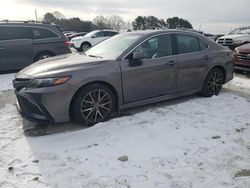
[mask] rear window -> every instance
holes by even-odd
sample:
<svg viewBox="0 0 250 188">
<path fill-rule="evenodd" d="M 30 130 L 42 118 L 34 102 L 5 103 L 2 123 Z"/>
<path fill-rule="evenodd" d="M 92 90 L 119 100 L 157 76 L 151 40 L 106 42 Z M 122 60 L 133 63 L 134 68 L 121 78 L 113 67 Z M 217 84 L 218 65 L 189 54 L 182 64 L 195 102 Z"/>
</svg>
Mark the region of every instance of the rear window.
<svg viewBox="0 0 250 188">
<path fill-rule="evenodd" d="M 200 40 L 199 39 L 200 45 L 200 49 L 201 51 L 207 49 L 208 47 L 208 46 L 204 41 Z"/>
<path fill-rule="evenodd" d="M 4 26 L 0 27 L 0 40 L 9 40 L 26 39 L 32 39 L 32 35 L 31 28 L 27 27 L 19 27 L 11 26 L 3 27 Z"/>
<path fill-rule="evenodd" d="M 200 47 L 199 40 L 198 38 L 192 35 L 184 34 L 178 34 L 176 35 L 177 39 L 177 43 L 179 51 L 179 54 L 190 53 L 196 52 L 200 51 Z"/>
<path fill-rule="evenodd" d="M 51 31 L 47 29 L 39 28 L 33 28 L 33 33 L 34 39 L 39 39 L 54 38 L 59 36 L 57 35 Z"/>
<path fill-rule="evenodd" d="M 117 32 L 108 31 L 104 31 L 104 35 L 107 36 L 113 36 L 117 34 Z"/>
</svg>

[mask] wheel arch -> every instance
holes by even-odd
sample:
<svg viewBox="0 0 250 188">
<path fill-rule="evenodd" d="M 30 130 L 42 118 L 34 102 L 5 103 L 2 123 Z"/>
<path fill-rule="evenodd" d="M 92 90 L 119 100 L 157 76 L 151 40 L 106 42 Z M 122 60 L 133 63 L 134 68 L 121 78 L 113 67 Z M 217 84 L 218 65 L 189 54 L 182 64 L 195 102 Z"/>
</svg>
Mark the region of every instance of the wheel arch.
<svg viewBox="0 0 250 188">
<path fill-rule="evenodd" d="M 85 43 L 89 44 L 91 46 L 93 45 L 88 41 L 84 41 L 80 44 L 83 45 Z"/>
<path fill-rule="evenodd" d="M 83 85 L 77 89 L 72 98 L 70 102 L 69 112 L 69 116 L 72 121 L 72 110 L 71 110 L 73 106 L 73 102 L 76 98 L 78 94 L 81 90 L 82 89 L 85 87 L 89 86 L 90 85 L 98 84 L 103 85 L 109 88 L 114 93 L 115 99 L 115 111 L 119 112 L 119 96 L 117 91 L 113 85 L 105 81 L 93 81 L 89 82 Z"/>
<path fill-rule="evenodd" d="M 210 71 L 214 69 L 218 69 L 222 71 L 223 77 L 223 85 L 225 82 L 226 78 L 227 74 L 226 76 L 226 71 L 224 67 L 221 65 L 217 65 L 210 67 L 210 70 L 209 68 L 204 79 L 204 81 L 206 77 Z"/>
</svg>

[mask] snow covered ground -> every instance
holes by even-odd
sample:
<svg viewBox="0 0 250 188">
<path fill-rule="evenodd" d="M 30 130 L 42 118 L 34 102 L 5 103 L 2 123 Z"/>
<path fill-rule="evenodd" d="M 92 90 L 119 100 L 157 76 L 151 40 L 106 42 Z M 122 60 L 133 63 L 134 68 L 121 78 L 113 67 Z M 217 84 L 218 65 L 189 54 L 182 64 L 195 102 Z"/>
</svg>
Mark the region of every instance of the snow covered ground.
<svg viewBox="0 0 250 188">
<path fill-rule="evenodd" d="M 0 91 L 8 90 L 13 88 L 12 83 L 12 81 L 14 77 L 15 73 L 11 73 L 13 74 L 4 74 L 0 75 Z"/>
<path fill-rule="evenodd" d="M 108 122 L 100 123 L 90 128 L 80 127 L 76 130 L 70 128 L 72 124 L 67 125 L 68 129 L 44 136 L 28 136 L 24 134 L 25 124 L 17 113 L 14 104 L 14 98 L 11 90 L 0 92 L 0 120 L 0 188 L 78 188 L 82 187 L 91 188 L 226 188 L 250 188 L 250 79 L 240 76 L 236 76 L 233 81 L 226 85 L 220 95 L 209 98 L 203 98 L 197 95 L 190 96 L 140 108 L 129 110 L 130 115 L 112 119 Z M 10 74 L 6 77 L 2 76 L 0 82 L 6 84 L 5 89 L 10 89 L 8 83 L 11 83 Z M 125 161 L 117 160 L 122 156 Z M 52 127 L 59 127 L 62 125 L 53 125 Z M 43 129 L 50 130 L 50 126 Z"/>
</svg>

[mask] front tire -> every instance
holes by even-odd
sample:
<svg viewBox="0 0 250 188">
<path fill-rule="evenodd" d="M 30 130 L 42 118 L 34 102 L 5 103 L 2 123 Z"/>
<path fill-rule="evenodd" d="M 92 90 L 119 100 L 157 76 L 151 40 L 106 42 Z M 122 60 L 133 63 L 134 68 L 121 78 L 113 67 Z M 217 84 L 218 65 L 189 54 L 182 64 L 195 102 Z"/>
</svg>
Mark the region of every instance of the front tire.
<svg viewBox="0 0 250 188">
<path fill-rule="evenodd" d="M 221 90 L 223 84 L 223 80 L 224 80 L 223 74 L 221 70 L 217 68 L 215 68 L 210 71 L 209 72 L 205 79 L 205 80 L 203 84 L 202 95 L 206 97 L 210 97 L 214 95 L 218 95 Z"/>
<path fill-rule="evenodd" d="M 83 52 L 89 49 L 90 47 L 91 49 L 91 44 L 87 42 L 83 42 L 85 43 L 82 43 L 80 47 L 80 51 Z"/>
<path fill-rule="evenodd" d="M 94 84 L 82 88 L 77 94 L 75 98 L 72 103 L 71 107 L 73 120 L 86 126 L 91 126 L 99 122 L 102 122 L 108 119 L 114 113 L 115 109 L 115 98 L 114 94 L 110 88 L 104 85 L 98 84 Z"/>
</svg>

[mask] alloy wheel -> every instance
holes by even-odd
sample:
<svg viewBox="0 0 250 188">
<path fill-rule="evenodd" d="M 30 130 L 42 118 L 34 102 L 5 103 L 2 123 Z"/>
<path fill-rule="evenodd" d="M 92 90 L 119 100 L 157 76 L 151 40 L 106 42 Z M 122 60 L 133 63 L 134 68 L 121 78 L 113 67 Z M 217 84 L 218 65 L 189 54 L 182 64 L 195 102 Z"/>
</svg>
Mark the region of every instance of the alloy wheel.
<svg viewBox="0 0 250 188">
<path fill-rule="evenodd" d="M 217 71 L 213 71 L 215 72 L 211 72 L 213 73 L 211 74 L 210 75 L 207 82 L 207 89 L 210 95 L 217 95 L 220 91 L 222 87 L 222 84 L 223 80 L 221 72 Z"/>
<path fill-rule="evenodd" d="M 38 59 L 41 60 L 51 57 L 50 55 L 43 55 Z"/>
<path fill-rule="evenodd" d="M 112 100 L 112 99 L 109 93 L 102 89 L 93 89 L 95 90 L 90 90 L 83 98 L 80 106 L 80 110 L 82 117 L 86 120 L 91 123 L 94 123 L 99 122 L 105 119 L 109 114 L 112 110 L 112 105 L 113 107 Z"/>
<path fill-rule="evenodd" d="M 86 43 L 85 43 L 81 45 L 81 49 L 83 52 L 90 48 L 90 45 Z"/>
</svg>

